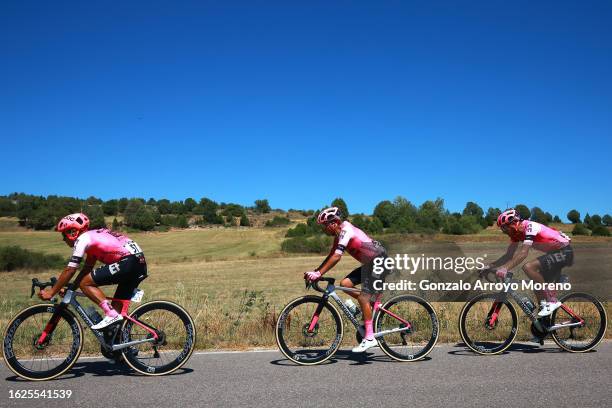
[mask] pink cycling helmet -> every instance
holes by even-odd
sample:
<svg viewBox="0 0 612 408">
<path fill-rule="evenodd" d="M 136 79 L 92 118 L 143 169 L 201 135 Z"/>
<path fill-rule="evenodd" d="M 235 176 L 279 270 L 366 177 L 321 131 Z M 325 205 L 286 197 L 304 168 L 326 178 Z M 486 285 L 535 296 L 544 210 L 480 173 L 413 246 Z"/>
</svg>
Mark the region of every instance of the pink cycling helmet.
<svg viewBox="0 0 612 408">
<path fill-rule="evenodd" d="M 505 226 L 503 225 L 508 225 L 520 220 L 520 216 L 518 212 L 514 209 L 508 209 L 506 210 L 500 214 L 497 220 L 497 226 L 500 227 Z"/>
<path fill-rule="evenodd" d="M 70 240 L 72 241 L 76 240 L 81 233 L 87 231 L 89 228 L 89 218 L 85 214 L 81 213 L 76 213 L 65 216 L 61 219 L 56 227 L 56 231 L 61 232 Z"/>
<path fill-rule="evenodd" d="M 341 210 L 337 207 L 332 207 L 324 209 L 320 212 L 317 218 L 317 223 L 321 225 L 327 225 L 335 221 L 340 221 L 342 218 L 342 214 Z"/>
</svg>

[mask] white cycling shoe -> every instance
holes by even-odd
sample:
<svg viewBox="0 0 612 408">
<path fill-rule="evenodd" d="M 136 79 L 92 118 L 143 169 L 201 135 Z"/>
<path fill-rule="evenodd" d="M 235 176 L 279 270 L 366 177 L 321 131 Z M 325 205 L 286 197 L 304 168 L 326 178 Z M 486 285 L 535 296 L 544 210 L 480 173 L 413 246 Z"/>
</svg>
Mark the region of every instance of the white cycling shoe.
<svg viewBox="0 0 612 408">
<path fill-rule="evenodd" d="M 353 354 L 354 353 L 360 353 L 364 352 L 370 348 L 378 345 L 378 343 L 376 339 L 368 340 L 364 338 L 360 344 L 356 347 L 352 349 Z"/>
<path fill-rule="evenodd" d="M 95 330 L 99 330 L 108 327 L 108 326 L 121 321 L 123 318 L 121 314 L 119 314 L 115 317 L 112 317 L 106 316 L 98 323 L 92 326 L 91 328 Z"/>
<path fill-rule="evenodd" d="M 562 304 L 562 303 L 558 301 L 556 302 L 542 302 L 540 306 L 540 310 L 538 314 L 539 317 L 543 317 L 550 316 L 554 311 L 555 310 L 559 308 Z"/>
</svg>

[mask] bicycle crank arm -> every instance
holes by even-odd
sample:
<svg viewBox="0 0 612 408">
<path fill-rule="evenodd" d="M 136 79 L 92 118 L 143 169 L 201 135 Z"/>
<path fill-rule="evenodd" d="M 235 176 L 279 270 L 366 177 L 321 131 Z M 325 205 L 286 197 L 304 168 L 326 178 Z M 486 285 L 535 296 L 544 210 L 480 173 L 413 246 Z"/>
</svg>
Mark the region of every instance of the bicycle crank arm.
<svg viewBox="0 0 612 408">
<path fill-rule="evenodd" d="M 376 338 L 382 337 L 389 334 L 397 332 L 406 331 L 410 330 L 410 327 L 405 327 L 401 328 L 397 328 L 383 331 L 375 333 L 374 336 Z"/>
<path fill-rule="evenodd" d="M 114 345 L 112 347 L 112 351 L 115 351 L 130 347 L 136 345 L 150 342 L 154 342 L 155 341 L 154 337 L 149 339 L 140 340 Z"/>
<path fill-rule="evenodd" d="M 577 323 L 561 324 L 555 325 L 548 328 L 548 331 L 554 331 L 563 328 L 569 328 L 574 327 L 583 326 L 583 323 L 579 322 L 575 322 Z"/>
</svg>

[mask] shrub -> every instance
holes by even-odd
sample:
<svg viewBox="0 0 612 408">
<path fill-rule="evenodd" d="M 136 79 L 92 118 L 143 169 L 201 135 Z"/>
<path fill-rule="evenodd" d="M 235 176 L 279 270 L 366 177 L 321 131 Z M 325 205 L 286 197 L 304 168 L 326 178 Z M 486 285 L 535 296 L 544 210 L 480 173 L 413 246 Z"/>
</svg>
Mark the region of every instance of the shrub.
<svg viewBox="0 0 612 408">
<path fill-rule="evenodd" d="M 289 224 L 291 222 L 289 218 L 280 216 L 274 216 L 274 218 L 265 222 L 264 226 L 267 227 L 274 227 L 285 226 Z"/>
<path fill-rule="evenodd" d="M 605 227 L 601 225 L 598 225 L 594 227 L 592 231 L 592 235 L 601 236 L 610 236 L 610 231 Z"/>
<path fill-rule="evenodd" d="M 304 236 L 289 238 L 284 241 L 281 245 L 281 249 L 285 252 L 296 253 L 314 253 L 323 254 L 328 252 L 332 243 L 332 239 L 333 238 L 321 235 L 317 235 L 312 237 L 304 237 Z"/>
<path fill-rule="evenodd" d="M 21 269 L 32 269 L 36 270 L 43 269 L 61 269 L 65 264 L 65 260 L 62 256 L 53 254 L 46 254 L 39 252 L 30 251 L 17 246 L 4 246 L 0 248 L 0 271 L 11 271 Z"/>
<path fill-rule="evenodd" d="M 590 235 L 590 231 L 583 225 L 585 224 L 578 223 L 577 225 L 576 223 L 573 229 L 572 232 L 573 235 Z"/>
<path fill-rule="evenodd" d="M 250 222 L 249 218 L 247 217 L 246 213 L 243 213 L 240 219 L 240 226 L 248 227 L 251 225 Z"/>
</svg>

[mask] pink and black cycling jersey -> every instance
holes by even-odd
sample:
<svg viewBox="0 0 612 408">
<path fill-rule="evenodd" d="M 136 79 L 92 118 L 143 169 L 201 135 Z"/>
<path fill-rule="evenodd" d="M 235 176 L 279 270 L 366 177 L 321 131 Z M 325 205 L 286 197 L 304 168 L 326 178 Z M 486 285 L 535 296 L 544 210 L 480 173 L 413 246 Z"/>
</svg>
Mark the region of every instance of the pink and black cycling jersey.
<svg viewBox="0 0 612 408">
<path fill-rule="evenodd" d="M 522 242 L 528 245 L 532 245 L 536 249 L 545 252 L 561 249 L 569 245 L 571 240 L 569 237 L 562 232 L 539 223 L 527 220 L 521 221 L 522 231 L 512 235 L 511 238 L 513 242 Z"/>
<path fill-rule="evenodd" d="M 105 228 L 88 231 L 80 235 L 75 242 L 72 256 L 68 264 L 69 267 L 78 267 L 86 254 L 88 259 L 99 261 L 107 265 L 114 263 L 127 256 L 142 254 L 142 251 L 136 243 L 126 236 L 112 231 Z"/>
<path fill-rule="evenodd" d="M 363 264 L 370 262 L 375 258 L 384 255 L 385 251 L 381 244 L 372 239 L 360 229 L 354 226 L 346 220 L 341 225 L 341 233 L 336 237 L 331 251 L 341 255 L 346 251 L 354 258 L 358 261 Z"/>
</svg>

